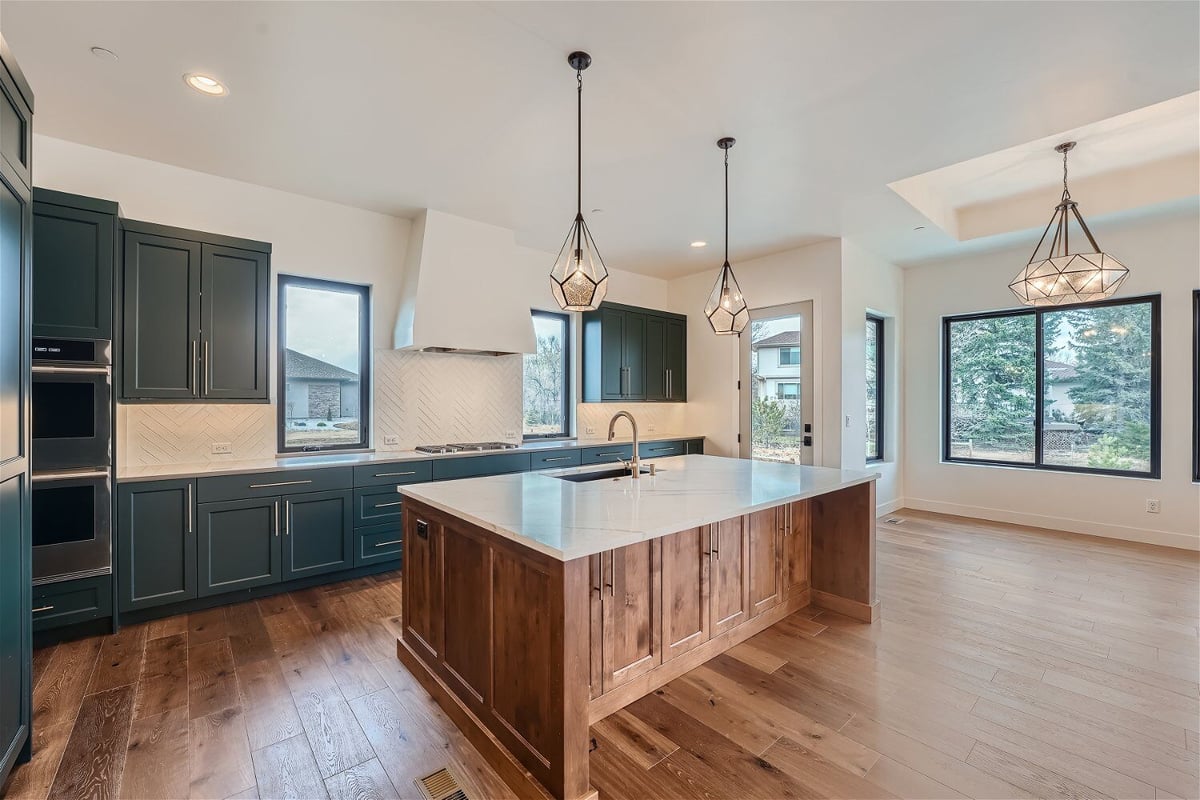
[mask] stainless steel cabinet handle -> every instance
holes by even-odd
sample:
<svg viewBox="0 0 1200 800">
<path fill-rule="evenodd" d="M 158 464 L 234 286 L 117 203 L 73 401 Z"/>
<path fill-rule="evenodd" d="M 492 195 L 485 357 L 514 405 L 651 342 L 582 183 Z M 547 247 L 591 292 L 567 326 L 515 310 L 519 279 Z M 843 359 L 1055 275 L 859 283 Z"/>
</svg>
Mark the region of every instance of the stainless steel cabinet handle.
<svg viewBox="0 0 1200 800">
<path fill-rule="evenodd" d="M 249 489 L 257 489 L 296 485 L 305 485 L 310 484 L 313 482 L 310 478 L 306 480 L 302 480 L 278 482 L 258 484 L 253 484 L 249 485 Z"/>
<path fill-rule="evenodd" d="M 274 536 L 278 538 L 280 534 L 279 521 L 279 501 L 277 500 L 273 502 L 274 530 Z"/>
<path fill-rule="evenodd" d="M 571 456 L 561 456 L 559 457 L 544 458 L 543 461 L 545 463 L 569 460 L 571 459 Z"/>
<path fill-rule="evenodd" d="M 74 367 L 52 366 L 42 366 L 38 365 L 31 368 L 32 373 L 39 374 L 109 374 L 111 368 L 105 367 Z"/>
<path fill-rule="evenodd" d="M 666 376 L 667 390 L 666 395 L 668 399 L 673 398 L 673 389 L 672 382 L 673 375 L 671 369 L 666 369 Z"/>
<path fill-rule="evenodd" d="M 396 540 L 392 540 L 375 543 L 373 546 L 375 547 L 379 547 L 391 545 L 401 544 L 402 540 L 398 539 Z"/>
<path fill-rule="evenodd" d="M 395 502 L 379 503 L 375 504 L 373 508 L 384 508 L 398 506 L 402 505 L 403 501 L 393 501 Z"/>
<path fill-rule="evenodd" d="M 47 605 L 41 607 L 32 609 L 32 613 L 37 613 L 52 610 L 56 607 L 53 605 Z"/>
<path fill-rule="evenodd" d="M 612 456 L 621 457 L 623 454 L 620 452 L 603 452 L 597 454 L 597 457 L 608 457 Z"/>
<path fill-rule="evenodd" d="M 614 576 L 615 568 L 615 555 L 614 551 L 609 551 L 609 569 L 608 580 L 605 585 L 609 592 L 610 598 L 615 596 Z"/>
<path fill-rule="evenodd" d="M 186 496 L 188 520 L 188 526 L 187 533 L 190 534 L 194 533 L 194 507 L 192 501 L 192 486 L 191 482 L 188 482 Z"/>
<path fill-rule="evenodd" d="M 414 471 L 407 471 L 405 472 L 374 473 L 374 477 L 396 477 L 411 476 L 417 473 Z"/>
<path fill-rule="evenodd" d="M 209 391 L 211 367 L 209 360 L 209 342 L 205 339 L 203 346 L 203 365 L 204 387 L 204 393 L 207 397 Z"/>
<path fill-rule="evenodd" d="M 30 480 L 35 483 L 75 479 L 108 478 L 110 473 L 106 470 L 90 470 L 88 471 L 82 471 L 34 474 Z"/>
<path fill-rule="evenodd" d="M 199 366 L 199 341 L 193 338 L 192 343 L 192 367 L 191 376 L 193 380 L 192 387 L 192 393 L 194 397 L 199 394 L 200 379 Z"/>
<path fill-rule="evenodd" d="M 285 536 L 290 535 L 291 521 L 291 515 L 290 500 L 285 500 L 284 508 L 283 533 Z"/>
</svg>

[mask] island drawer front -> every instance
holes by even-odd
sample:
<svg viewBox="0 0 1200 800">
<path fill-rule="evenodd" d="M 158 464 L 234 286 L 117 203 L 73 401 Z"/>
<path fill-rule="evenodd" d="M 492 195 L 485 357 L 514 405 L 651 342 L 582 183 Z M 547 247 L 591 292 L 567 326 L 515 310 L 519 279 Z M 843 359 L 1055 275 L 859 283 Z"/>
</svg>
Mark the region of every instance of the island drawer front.
<svg viewBox="0 0 1200 800">
<path fill-rule="evenodd" d="M 531 455 L 531 469 L 535 471 L 545 469 L 560 469 L 580 466 L 582 462 L 581 450 L 575 449 L 569 450 L 558 450 L 542 453 L 535 453 Z"/>
<path fill-rule="evenodd" d="M 428 461 L 411 461 L 398 463 L 362 465 L 354 467 L 354 487 L 362 487 L 389 484 L 405 484 L 432 481 L 432 463 Z"/>
<path fill-rule="evenodd" d="M 582 460 L 582 465 L 589 465 L 607 463 L 614 463 L 620 460 L 631 460 L 633 456 L 633 448 L 631 443 L 622 445 L 611 445 L 583 448 L 581 452 Z"/>
<path fill-rule="evenodd" d="M 402 509 L 402 498 L 398 491 L 399 484 L 389 484 L 384 486 L 377 486 L 354 489 L 354 506 L 353 523 L 355 527 L 388 523 L 399 526 Z"/>
<path fill-rule="evenodd" d="M 433 480 L 445 480 L 530 471 L 530 454 L 525 452 L 442 459 L 433 462 Z"/>
<path fill-rule="evenodd" d="M 354 531 L 355 548 L 354 561 L 355 567 L 387 561 L 399 561 L 402 557 L 402 539 L 401 526 L 390 523 L 359 528 Z"/>
<path fill-rule="evenodd" d="M 655 458 L 684 455 L 686 452 L 686 442 L 681 440 L 679 441 L 662 441 L 641 443 L 639 446 L 639 457 L 644 459 L 647 458 Z"/>
<path fill-rule="evenodd" d="M 197 502 L 208 502 L 260 498 L 298 493 L 348 489 L 353 486 L 353 476 L 351 467 L 342 467 L 283 471 L 268 473 L 237 475 L 227 475 L 199 478 L 197 482 Z"/>
</svg>

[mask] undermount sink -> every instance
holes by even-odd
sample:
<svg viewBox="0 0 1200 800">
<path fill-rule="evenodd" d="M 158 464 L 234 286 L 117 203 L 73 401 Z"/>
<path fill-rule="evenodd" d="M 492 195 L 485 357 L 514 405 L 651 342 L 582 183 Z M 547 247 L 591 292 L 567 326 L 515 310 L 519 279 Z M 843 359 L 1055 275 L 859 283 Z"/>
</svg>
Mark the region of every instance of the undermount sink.
<svg viewBox="0 0 1200 800">
<path fill-rule="evenodd" d="M 571 482 L 588 482 L 604 480 L 614 480 L 629 476 L 631 471 L 626 467 L 576 473 L 555 475 L 554 477 Z M 649 469 L 641 469 L 639 474 L 644 475 L 651 474 Z"/>
</svg>

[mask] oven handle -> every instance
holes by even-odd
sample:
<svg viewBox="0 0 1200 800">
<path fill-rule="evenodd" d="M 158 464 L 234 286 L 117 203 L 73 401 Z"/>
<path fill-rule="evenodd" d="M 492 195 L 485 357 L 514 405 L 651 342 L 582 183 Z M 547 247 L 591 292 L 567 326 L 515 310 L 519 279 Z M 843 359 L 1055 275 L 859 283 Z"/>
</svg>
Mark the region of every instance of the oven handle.
<svg viewBox="0 0 1200 800">
<path fill-rule="evenodd" d="M 111 474 L 106 470 L 96 470 L 94 471 L 88 471 L 66 472 L 34 474 L 30 480 L 35 483 L 74 479 L 105 478 L 109 478 Z"/>
<path fill-rule="evenodd" d="M 111 368 L 107 367 L 75 367 L 43 366 L 40 365 L 31 367 L 31 371 L 36 374 L 102 374 L 107 375 L 111 373 Z"/>
</svg>

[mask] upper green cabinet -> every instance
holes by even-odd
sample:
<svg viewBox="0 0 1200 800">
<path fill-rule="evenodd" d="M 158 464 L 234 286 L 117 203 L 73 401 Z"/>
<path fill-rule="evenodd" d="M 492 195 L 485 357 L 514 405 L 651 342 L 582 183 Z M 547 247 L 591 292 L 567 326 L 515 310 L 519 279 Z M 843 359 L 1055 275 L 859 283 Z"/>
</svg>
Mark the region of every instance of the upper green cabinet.
<svg viewBox="0 0 1200 800">
<path fill-rule="evenodd" d="M 604 302 L 598 310 L 583 313 L 582 362 L 583 402 L 686 401 L 686 317 L 661 311 Z"/>
<path fill-rule="evenodd" d="M 121 399 L 137 401 L 268 401 L 269 392 L 269 244 L 125 220 L 122 283 Z"/>
<path fill-rule="evenodd" d="M 33 336 L 112 340 L 113 277 L 117 243 L 118 205 L 113 202 L 36 188 L 33 193 Z"/>
</svg>

